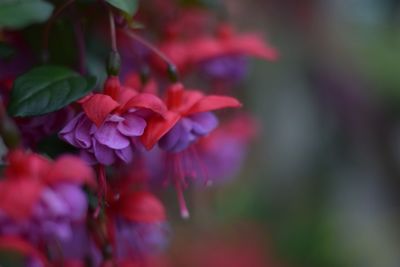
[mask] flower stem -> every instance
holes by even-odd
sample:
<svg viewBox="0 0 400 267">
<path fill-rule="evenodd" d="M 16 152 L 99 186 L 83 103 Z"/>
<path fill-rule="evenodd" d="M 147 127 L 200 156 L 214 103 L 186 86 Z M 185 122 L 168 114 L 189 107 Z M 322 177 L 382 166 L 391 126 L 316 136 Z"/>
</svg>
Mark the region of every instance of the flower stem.
<svg viewBox="0 0 400 267">
<path fill-rule="evenodd" d="M 176 82 L 179 80 L 179 76 L 177 67 L 175 65 L 166 55 L 153 45 L 149 42 L 140 36 L 136 34 L 132 31 L 126 28 L 124 32 L 128 35 L 127 36 L 143 45 L 155 54 L 161 59 L 164 61 L 167 66 L 167 70 L 169 77 L 170 81 Z"/>
<path fill-rule="evenodd" d="M 107 63 L 107 72 L 109 76 L 118 76 L 120 68 L 121 62 L 120 56 L 118 51 L 117 42 L 116 30 L 115 23 L 114 15 L 113 14 L 111 8 L 108 9 L 109 17 L 110 30 L 111 46 L 111 51 L 108 58 Z"/>
<path fill-rule="evenodd" d="M 85 50 L 85 43 L 83 31 L 81 22 L 76 19 L 75 18 L 73 22 L 74 28 L 75 40 L 78 52 L 78 58 L 77 67 L 80 74 L 85 74 L 86 72 L 85 57 L 86 59 Z"/>
<path fill-rule="evenodd" d="M 44 30 L 43 41 L 43 61 L 46 62 L 48 61 L 49 55 L 49 34 L 52 26 L 55 20 L 68 6 L 72 4 L 75 0 L 69 0 L 65 2 L 65 3 L 55 10 L 55 11 L 48 21 L 46 25 Z"/>
<path fill-rule="evenodd" d="M 110 27 L 111 43 L 113 53 L 118 51 L 117 48 L 116 33 L 115 22 L 113 14 L 111 9 L 109 9 L 109 19 Z"/>
</svg>

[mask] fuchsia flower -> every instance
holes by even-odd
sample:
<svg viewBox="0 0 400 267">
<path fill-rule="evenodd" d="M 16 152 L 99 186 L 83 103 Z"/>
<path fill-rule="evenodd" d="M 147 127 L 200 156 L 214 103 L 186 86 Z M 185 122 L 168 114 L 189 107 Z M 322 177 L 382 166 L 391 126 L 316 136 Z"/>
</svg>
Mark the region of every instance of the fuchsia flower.
<svg viewBox="0 0 400 267">
<path fill-rule="evenodd" d="M 118 266 L 135 266 L 134 263 L 140 266 L 148 266 L 144 264 L 150 255 L 161 251 L 167 245 L 168 228 L 166 221 L 166 216 L 164 208 L 162 204 L 155 196 L 148 192 L 144 191 L 140 191 L 136 192 L 130 191 L 126 188 L 121 188 L 118 199 L 110 198 L 110 207 L 107 212 L 109 219 L 109 230 L 114 250 L 114 253 Z"/>
<path fill-rule="evenodd" d="M 68 240 L 72 235 L 72 228 L 75 223 L 85 222 L 87 210 L 87 201 L 86 196 L 81 187 L 85 185 L 94 188 L 96 184 L 92 170 L 77 157 L 65 155 L 53 162 L 39 155 L 16 150 L 8 155 L 8 165 L 4 171 L 5 177 L 0 183 L 0 232 L 3 237 L 21 238 L 38 246 L 51 240 Z"/>
<path fill-rule="evenodd" d="M 231 180 L 240 170 L 246 157 L 250 142 L 258 135 L 258 124 L 253 118 L 246 114 L 242 114 L 227 121 L 206 137 L 201 139 L 196 146 L 198 153 L 199 159 L 204 165 L 207 170 L 208 179 L 214 183 L 220 184 Z"/>
<path fill-rule="evenodd" d="M 144 93 L 139 93 L 132 89 L 121 86 L 117 77 L 111 77 L 106 81 L 104 93 L 99 93 L 90 95 L 84 98 L 81 102 L 84 112 L 80 113 L 61 130 L 59 134 L 62 139 L 81 150 L 83 156 L 89 163 L 100 163 L 106 165 L 110 165 L 117 161 L 128 162 L 132 160 L 136 142 L 138 137 L 142 135 L 146 127 L 148 119 L 154 117 L 161 117 L 166 113 L 166 108 L 164 104 L 159 98 L 152 94 Z"/>
<path fill-rule="evenodd" d="M 179 152 L 185 149 L 199 138 L 206 135 L 210 132 L 215 129 L 218 123 L 217 118 L 210 112 L 216 110 L 231 107 L 236 108 L 241 106 L 240 102 L 233 97 L 214 95 L 205 96 L 202 92 L 195 90 L 185 90 L 182 84 L 176 83 L 169 88 L 167 92 L 166 103 L 168 111 L 164 117 L 153 117 L 149 119 L 147 127 L 144 133 L 141 137 L 141 141 L 147 149 L 150 149 L 158 142 L 161 148 L 170 152 Z"/>
<path fill-rule="evenodd" d="M 167 167 L 166 174 L 167 178 L 173 172 L 172 179 L 178 194 L 178 198 L 182 217 L 187 218 L 189 215 L 184 199 L 182 191 L 182 185 L 186 187 L 185 176 L 192 176 L 193 170 L 185 170 L 183 162 L 181 158 L 187 148 L 201 137 L 205 136 L 217 127 L 219 121 L 211 111 L 230 107 L 236 108 L 241 106 L 240 102 L 233 97 L 213 95 L 206 96 L 202 92 L 195 90 L 184 90 L 183 84 L 178 83 L 171 86 L 167 92 L 166 102 L 168 110 L 164 118 L 158 117 L 152 117 L 148 122 L 147 128 L 141 137 L 141 141 L 147 149 L 151 149 L 157 142 L 160 148 L 168 152 L 168 161 L 171 164 Z"/>
<path fill-rule="evenodd" d="M 186 73 L 198 67 L 204 72 L 214 78 L 229 78 L 238 80 L 244 75 L 246 67 L 246 58 L 249 56 L 271 61 L 275 61 L 279 56 L 277 51 L 255 34 L 236 34 L 229 25 L 222 25 L 218 28 L 216 36 L 210 36 L 205 34 L 187 39 L 175 36 L 166 40 L 159 45 L 161 50 L 171 59 L 182 73 Z M 154 61 L 159 68 L 164 66 L 156 57 Z"/>
</svg>

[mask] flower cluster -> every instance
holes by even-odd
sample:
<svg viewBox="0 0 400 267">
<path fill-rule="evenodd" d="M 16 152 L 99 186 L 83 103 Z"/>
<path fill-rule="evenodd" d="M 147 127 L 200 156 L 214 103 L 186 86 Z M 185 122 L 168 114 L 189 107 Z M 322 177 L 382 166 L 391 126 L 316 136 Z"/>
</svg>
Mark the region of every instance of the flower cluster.
<svg viewBox="0 0 400 267">
<path fill-rule="evenodd" d="M 21 105 L 28 102 L 14 120 L 16 127 L 6 132 L 1 124 L 0 132 L 6 144 L 9 136 L 20 136 L 22 140 L 10 148 L 5 158 L 6 165 L 0 185 L 0 247 L 22 253 L 27 266 L 150 266 L 168 244 L 170 232 L 165 207 L 155 194 L 170 183 L 176 190 L 181 216 L 188 219 L 189 214 L 184 195 L 192 177 L 196 186 L 222 184 L 230 180 L 238 173 L 251 140 L 257 135 L 257 123 L 253 117 L 241 110 L 242 103 L 233 96 L 245 78 L 250 57 L 273 61 L 277 59 L 279 53 L 256 34 L 239 34 L 225 22 L 220 22 L 214 14 L 200 8 L 188 8 L 171 1 L 144 1 L 134 18 L 117 5 L 107 5 L 111 36 L 111 52 L 106 66 L 107 72 L 104 83 L 97 86 L 95 91 L 75 97 L 77 88 L 86 88 L 89 82 L 79 87 L 83 76 L 58 69 L 50 69 L 52 74 L 35 76 L 34 82 L 45 80 L 43 84 L 31 86 Z M 24 57 L 19 56 L 11 61 L 0 61 L 0 71 L 9 65 L 14 66 L 6 76 L 0 75 L 0 92 L 10 110 L 15 109 L 19 87 L 26 87 L 25 76 L 18 78 L 28 67 L 22 62 Z M 26 55 L 29 50 L 18 37 L 24 33 L 10 31 L 3 34 L 10 44 L 15 44 L 16 53 Z M 79 29 L 75 32 L 80 49 L 78 70 L 82 75 L 93 70 L 85 68 L 85 45 Z M 108 27 L 88 27 L 88 36 L 103 44 L 108 38 Z M 49 96 L 57 88 L 70 91 L 61 95 L 73 100 L 56 108 L 51 102 L 64 103 L 60 96 Z M 36 104 L 29 103 L 29 97 L 36 97 L 41 94 L 45 95 L 38 105 L 46 111 L 31 110 Z M 30 151 L 38 149 L 51 155 L 59 155 L 55 161 Z M 140 33 L 131 26 L 139 21 L 149 27 Z M 51 140 L 55 147 L 43 146 L 42 141 Z M 48 35 L 54 16 L 44 30 Z M 164 10 L 155 20 L 155 10 Z M 35 65 L 34 57 L 29 56 L 29 64 Z M 47 92 L 38 92 L 46 86 L 50 88 Z M 22 117 L 30 112 L 36 116 Z M 64 6 L 54 14 L 60 14 Z M 0 108 L 0 116 L 6 117 Z M 76 155 L 66 155 L 67 151 Z"/>
</svg>

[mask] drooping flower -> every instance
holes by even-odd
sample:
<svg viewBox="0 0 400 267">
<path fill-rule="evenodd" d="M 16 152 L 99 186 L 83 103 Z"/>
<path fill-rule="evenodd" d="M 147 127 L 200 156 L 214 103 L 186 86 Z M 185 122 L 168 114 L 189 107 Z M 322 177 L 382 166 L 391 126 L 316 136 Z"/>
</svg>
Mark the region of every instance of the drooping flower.
<svg viewBox="0 0 400 267">
<path fill-rule="evenodd" d="M 169 152 L 179 152 L 185 149 L 199 138 L 206 135 L 216 128 L 218 124 L 217 118 L 210 112 L 212 111 L 229 107 L 236 108 L 241 106 L 240 102 L 233 97 L 213 95 L 205 95 L 201 92 L 196 90 L 185 90 L 182 84 L 176 83 L 169 88 L 167 94 L 166 102 L 168 110 L 166 114 L 165 118 L 156 117 L 152 117 L 148 122 L 147 128 L 141 138 L 142 142 L 147 149 L 150 149 L 158 142 L 161 148 Z"/>
<path fill-rule="evenodd" d="M 278 51 L 262 40 L 258 35 L 253 33 L 245 34 L 236 34 L 229 25 L 222 25 L 218 27 L 216 35 L 212 35 L 202 34 L 196 37 L 186 38 L 175 35 L 165 40 L 159 46 L 162 51 L 176 64 L 181 73 L 187 73 L 195 69 L 199 70 L 209 78 L 217 80 L 224 80 L 239 81 L 245 76 L 247 68 L 247 57 L 254 57 L 270 61 L 275 61 L 278 57 Z M 158 59 L 154 57 L 153 61 L 158 68 L 165 67 Z"/>
<path fill-rule="evenodd" d="M 80 149 L 84 158 L 90 163 L 100 163 L 106 165 L 111 165 L 117 161 L 128 162 L 132 160 L 137 140 L 143 133 L 147 125 L 147 120 L 153 117 L 162 117 L 166 111 L 165 105 L 159 98 L 152 94 L 146 93 L 139 93 L 132 89 L 121 86 L 117 77 L 111 77 L 106 81 L 104 93 L 99 93 L 90 95 L 81 100 L 83 110 L 60 131 L 59 135 L 63 140 Z"/>
<path fill-rule="evenodd" d="M 166 214 L 162 203 L 151 193 L 144 191 L 138 191 L 136 192 L 130 191 L 126 188 L 121 188 L 118 199 L 112 198 L 110 201 L 110 206 L 107 213 L 108 219 L 110 222 L 109 229 L 114 251 L 114 255 L 117 263 L 126 266 L 131 266 L 122 264 L 136 263 L 143 267 L 150 256 L 161 252 L 165 248 L 168 241 L 168 236 L 169 230 L 166 221 Z"/>
<path fill-rule="evenodd" d="M 87 210 L 87 201 L 86 196 L 81 187 L 85 185 L 92 187 L 96 186 L 92 170 L 77 157 L 65 155 L 53 162 L 39 155 L 16 150 L 9 154 L 8 159 L 9 164 L 4 171 L 5 177 L 0 183 L 0 235 L 21 237 L 37 244 L 54 238 L 62 240 L 66 240 L 72 236 L 72 224 L 85 221 Z"/>
<path fill-rule="evenodd" d="M 207 178 L 213 183 L 220 184 L 231 180 L 239 171 L 244 163 L 250 142 L 256 137 L 258 130 L 258 126 L 255 119 L 246 114 L 242 114 L 236 116 L 223 124 L 217 129 L 209 135 L 201 139 L 196 146 L 199 159 L 207 170 Z"/>
<path fill-rule="evenodd" d="M 90 262 L 90 266 L 99 267 L 102 260 L 101 252 L 95 243 L 87 226 L 87 222 L 86 221 L 74 224 L 73 232 L 70 239 L 64 240 L 50 240 L 48 243 L 49 248 L 54 249 L 50 251 L 53 255 L 52 263 L 56 266 L 77 267 L 81 267 L 87 266 Z"/>
<path fill-rule="evenodd" d="M 189 215 L 183 195 L 182 186 L 186 187 L 185 176 L 193 176 L 193 170 L 185 170 L 182 157 L 184 156 L 187 149 L 200 138 L 208 134 L 217 127 L 218 121 L 215 115 L 211 111 L 230 107 L 236 108 L 241 106 L 240 102 L 233 97 L 213 95 L 205 95 L 199 91 L 195 90 L 185 90 L 182 84 L 178 83 L 171 86 L 167 92 L 166 102 L 168 110 L 164 118 L 153 117 L 148 122 L 147 128 L 141 138 L 143 145 L 148 149 L 152 149 L 157 142 L 159 147 L 167 152 L 167 161 L 170 162 L 165 172 L 167 179 L 171 179 L 177 191 L 180 208 L 182 217 L 187 218 Z"/>
</svg>

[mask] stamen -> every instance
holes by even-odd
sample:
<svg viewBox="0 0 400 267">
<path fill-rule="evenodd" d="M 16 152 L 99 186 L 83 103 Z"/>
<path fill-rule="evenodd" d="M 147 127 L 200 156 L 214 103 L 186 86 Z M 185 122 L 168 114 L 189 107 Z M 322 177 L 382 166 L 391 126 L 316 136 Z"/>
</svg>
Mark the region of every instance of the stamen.
<svg viewBox="0 0 400 267">
<path fill-rule="evenodd" d="M 189 219 L 190 215 L 188 210 L 187 208 L 186 201 L 185 201 L 181 185 L 178 180 L 179 179 L 175 179 L 175 188 L 177 193 L 178 201 L 180 208 L 180 213 L 182 218 L 185 219 Z"/>
<path fill-rule="evenodd" d="M 188 183 L 187 183 L 184 170 L 182 164 L 182 153 L 179 153 L 175 155 L 176 161 L 176 168 L 178 176 L 178 178 L 180 182 L 183 186 L 185 188 L 189 187 L 188 186 Z"/>
<path fill-rule="evenodd" d="M 93 216 L 94 218 L 98 218 L 101 208 L 103 204 L 104 198 L 106 196 L 107 192 L 107 185 L 105 169 L 104 165 L 100 164 L 98 166 L 98 178 L 99 188 L 97 193 L 98 203 L 97 201 L 97 206 L 94 212 Z"/>
<path fill-rule="evenodd" d="M 190 149 L 194 158 L 194 161 L 198 163 L 198 165 L 200 168 L 201 173 L 203 178 L 204 178 L 205 184 L 206 185 L 208 186 L 212 184 L 212 182 L 209 178 L 209 176 L 207 168 L 200 156 L 198 154 L 197 150 L 195 146 L 192 146 L 188 149 Z"/>
<path fill-rule="evenodd" d="M 188 219 L 190 216 L 189 212 L 187 208 L 186 202 L 184 198 L 182 187 L 182 183 L 184 182 L 184 174 L 180 165 L 179 156 L 180 155 L 171 155 L 176 174 L 175 173 L 174 180 L 175 188 L 177 193 L 178 201 L 180 208 L 181 217 L 184 219 Z"/>
</svg>

